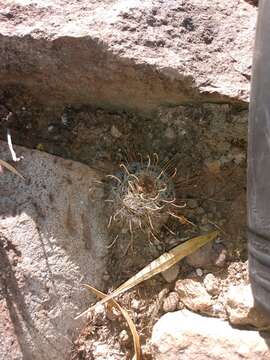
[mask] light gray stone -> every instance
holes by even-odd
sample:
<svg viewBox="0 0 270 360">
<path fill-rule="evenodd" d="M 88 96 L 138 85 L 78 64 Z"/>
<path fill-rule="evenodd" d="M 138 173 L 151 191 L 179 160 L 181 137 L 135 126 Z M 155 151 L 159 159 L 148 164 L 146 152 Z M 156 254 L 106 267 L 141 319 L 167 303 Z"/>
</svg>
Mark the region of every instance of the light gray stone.
<svg viewBox="0 0 270 360">
<path fill-rule="evenodd" d="M 33 98 L 46 105 L 87 104 L 150 111 L 163 104 L 175 105 L 194 100 L 247 103 L 249 94 L 249 82 L 257 9 L 244 1 L 172 0 L 166 2 L 155 0 L 106 0 L 100 1 L 78 0 L 26 0 L 1 1 L 0 8 L 0 82 L 2 90 L 11 88 L 18 93 L 30 94 Z"/>
<path fill-rule="evenodd" d="M 1 273 L 0 314 L 0 339 L 1 347 L 0 360 L 57 360 L 66 358 L 71 348 L 74 335 L 82 323 L 82 319 L 74 321 L 75 317 L 89 306 L 91 299 L 88 292 L 82 289 L 81 283 L 89 283 L 98 288 L 102 288 L 102 276 L 105 269 L 104 259 L 105 253 L 106 233 L 102 218 L 103 204 L 101 197 L 102 192 L 88 191 L 97 187 L 95 180 L 99 176 L 87 166 L 40 152 L 19 147 L 15 147 L 18 156 L 23 156 L 23 160 L 16 164 L 17 170 L 24 176 L 25 180 L 6 170 L 0 176 L 0 269 Z M 0 158 L 9 161 L 10 156 L 6 142 L 0 142 Z"/>
<path fill-rule="evenodd" d="M 180 267 L 179 263 L 176 263 L 176 264 L 172 266 L 168 269 L 165 271 L 164 271 L 161 273 L 164 279 L 169 283 L 175 281 L 179 273 Z"/>
<path fill-rule="evenodd" d="M 231 285 L 228 290 L 226 298 L 226 309 L 230 322 L 234 325 L 251 325 L 258 328 L 262 328 L 270 326 L 270 322 L 261 311 L 254 306 L 254 300 L 250 284 L 241 284 L 237 285 Z"/>
<path fill-rule="evenodd" d="M 235 329 L 231 327 L 228 323 L 220 319 L 204 317 L 186 310 L 182 310 L 172 313 L 168 313 L 161 317 L 158 322 L 154 325 L 152 336 L 153 351 L 155 360 L 188 360 L 192 359 L 205 360 L 251 360 L 255 359 L 266 360 L 270 360 L 270 354 L 267 344 L 269 344 L 269 337 L 264 339 L 260 335 L 257 331 L 251 331 Z"/>
</svg>

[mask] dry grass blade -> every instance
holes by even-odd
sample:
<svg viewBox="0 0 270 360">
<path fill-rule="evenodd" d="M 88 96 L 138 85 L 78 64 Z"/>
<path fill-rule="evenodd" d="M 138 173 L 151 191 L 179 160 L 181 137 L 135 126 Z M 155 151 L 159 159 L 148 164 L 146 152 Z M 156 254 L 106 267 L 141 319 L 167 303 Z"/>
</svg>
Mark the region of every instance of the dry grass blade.
<svg viewBox="0 0 270 360">
<path fill-rule="evenodd" d="M 115 299 L 110 299 L 109 301 L 109 305 L 113 306 L 111 307 L 116 307 L 122 314 L 126 320 L 127 322 L 133 337 L 133 341 L 135 353 L 135 360 L 142 360 L 141 353 L 140 339 L 135 326 L 127 311 L 118 304 Z M 84 284 L 85 287 L 92 292 L 98 297 L 102 299 L 106 298 L 107 295 L 91 286 L 87 284 Z"/>
<path fill-rule="evenodd" d="M 23 179 L 24 179 L 23 175 L 22 175 L 11 165 L 5 161 L 0 159 L 0 165 L 1 165 L 10 171 L 17 175 Z"/>
<path fill-rule="evenodd" d="M 191 239 L 177 246 L 168 252 L 160 256 L 160 257 L 153 261 L 134 276 L 120 286 L 113 292 L 102 299 L 99 303 L 103 304 L 115 297 L 143 282 L 160 273 L 168 269 L 179 261 L 183 258 L 189 255 L 207 243 L 215 239 L 219 233 L 218 231 L 214 231 L 204 235 L 202 235 Z M 89 308 L 77 317 L 79 317 L 85 314 L 93 308 Z"/>
</svg>

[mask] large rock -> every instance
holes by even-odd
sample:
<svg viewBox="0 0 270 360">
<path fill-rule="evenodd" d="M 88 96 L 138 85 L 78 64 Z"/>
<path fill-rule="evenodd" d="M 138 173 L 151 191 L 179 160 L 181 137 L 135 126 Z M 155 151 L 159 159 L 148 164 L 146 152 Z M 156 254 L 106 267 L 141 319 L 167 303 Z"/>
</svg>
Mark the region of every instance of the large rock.
<svg viewBox="0 0 270 360">
<path fill-rule="evenodd" d="M 25 176 L 25 181 L 5 169 L 0 175 L 0 270 L 1 274 L 0 311 L 0 339 L 1 347 L 0 360 L 54 360 L 65 359 L 70 350 L 74 334 L 82 321 L 73 320 L 78 314 L 89 306 L 90 299 L 88 293 L 82 289 L 81 282 L 89 283 L 100 288 L 104 264 L 106 234 L 100 214 L 103 210 L 103 202 L 99 200 L 102 195 L 99 190 L 90 193 L 89 189 L 96 186 L 97 174 L 85 165 L 62 159 L 37 151 L 16 147 L 17 154 L 24 157 L 17 165 L 17 169 Z M 0 142 L 0 158 L 10 160 L 6 143 Z"/>
<path fill-rule="evenodd" d="M 270 355 L 267 343 L 269 344 L 269 337 L 265 339 L 261 337 L 259 333 L 255 331 L 240 330 L 232 328 L 228 323 L 220 319 L 203 317 L 186 310 L 182 310 L 174 313 L 169 313 L 165 315 L 155 324 L 152 335 L 152 341 L 154 349 L 155 360 L 188 360 L 192 359 L 205 360 L 251 360 L 255 359 L 262 360 L 270 360 Z"/>
<path fill-rule="evenodd" d="M 117 0 L 113 1 L 65 0 L 27 0 L 9 0 L 0 3 L 0 84 L 4 94 L 26 94 L 45 104 L 63 105 L 90 104 L 112 107 L 129 108 L 145 111 L 153 110 L 159 105 L 167 104 L 172 105 L 188 102 L 201 101 L 237 102 L 242 104 L 248 101 L 252 49 L 256 17 L 256 8 L 244 1 L 226 0 L 180 0 L 163 1 L 159 0 Z"/>
</svg>

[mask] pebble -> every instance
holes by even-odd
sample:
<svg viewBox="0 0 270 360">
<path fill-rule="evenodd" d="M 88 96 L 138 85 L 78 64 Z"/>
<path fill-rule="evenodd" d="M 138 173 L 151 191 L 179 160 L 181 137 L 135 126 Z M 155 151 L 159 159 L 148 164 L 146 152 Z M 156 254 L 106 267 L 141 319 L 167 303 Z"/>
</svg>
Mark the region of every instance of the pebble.
<svg viewBox="0 0 270 360">
<path fill-rule="evenodd" d="M 203 277 L 203 273 L 202 269 L 198 268 L 197 267 L 196 272 L 197 276 L 201 277 L 202 275 Z"/>
<path fill-rule="evenodd" d="M 115 138 L 119 138 L 123 135 L 122 134 L 117 128 L 114 124 L 111 128 L 111 135 Z"/>
<path fill-rule="evenodd" d="M 186 257 L 186 261 L 188 264 L 196 269 L 196 274 L 199 269 L 204 268 L 208 266 L 213 262 L 211 262 L 212 248 L 212 243 L 208 243 L 200 248 L 196 251 Z M 200 275 L 197 274 L 199 277 Z"/>
<path fill-rule="evenodd" d="M 94 315 L 93 313 L 94 319 L 94 323 L 98 325 L 100 325 L 104 323 L 106 317 L 106 313 L 104 305 L 100 304 L 97 304 L 94 309 Z"/>
<path fill-rule="evenodd" d="M 161 273 L 164 279 L 169 283 L 175 281 L 179 273 L 180 267 L 181 266 L 177 263 L 165 271 Z"/>
<path fill-rule="evenodd" d="M 219 291 L 219 280 L 211 273 L 210 273 L 206 275 L 203 281 L 205 287 L 207 291 L 210 295 L 217 295 Z"/>
<path fill-rule="evenodd" d="M 170 292 L 168 296 L 164 299 L 163 306 L 164 313 L 165 312 L 172 312 L 178 309 L 179 297 L 178 293 L 174 291 L 172 292 Z"/>
<path fill-rule="evenodd" d="M 132 299 L 131 304 L 131 308 L 134 310 L 139 310 L 141 306 L 141 302 L 140 301 L 136 299 Z"/>
<path fill-rule="evenodd" d="M 48 128 L 48 132 L 53 132 L 55 128 L 54 125 L 49 125 Z"/>
<path fill-rule="evenodd" d="M 119 341 L 121 345 L 127 345 L 129 343 L 130 339 L 128 332 L 126 330 L 122 330 L 119 335 Z"/>
<path fill-rule="evenodd" d="M 61 117 L 61 121 L 64 126 L 68 126 L 69 121 L 68 116 L 65 112 Z"/>
<path fill-rule="evenodd" d="M 227 258 L 227 250 L 225 246 L 221 243 L 214 245 L 215 253 L 213 256 L 213 261 L 214 265 L 219 266 L 217 267 L 222 267 L 225 265 Z"/>
</svg>

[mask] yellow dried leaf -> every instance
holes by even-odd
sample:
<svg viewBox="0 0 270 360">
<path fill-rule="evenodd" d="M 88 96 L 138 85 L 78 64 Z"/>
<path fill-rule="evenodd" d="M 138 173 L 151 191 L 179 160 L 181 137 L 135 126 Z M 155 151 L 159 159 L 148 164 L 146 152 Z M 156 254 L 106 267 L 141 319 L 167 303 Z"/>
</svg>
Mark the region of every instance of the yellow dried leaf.
<svg viewBox="0 0 270 360">
<path fill-rule="evenodd" d="M 194 252 L 201 247 L 207 243 L 213 240 L 217 237 L 219 231 L 214 231 L 204 235 L 202 235 L 191 239 L 177 246 L 168 252 L 163 254 L 158 258 L 152 262 L 123 284 L 118 287 L 115 291 L 108 295 L 99 302 L 101 304 L 105 303 L 113 298 L 134 287 L 140 283 L 147 280 L 156 275 L 168 269 L 182 259 L 187 256 Z M 79 317 L 85 314 L 92 309 L 95 305 L 91 307 L 78 316 Z"/>
<path fill-rule="evenodd" d="M 213 232 L 200 236 L 191 239 L 177 246 L 168 252 L 161 255 L 160 257 L 153 261 L 134 276 L 127 281 L 123 284 L 119 286 L 116 290 L 109 295 L 100 302 L 102 304 L 111 299 L 132 288 L 142 282 L 147 280 L 161 272 L 166 270 L 188 255 L 189 255 L 210 241 L 214 240 L 218 236 L 218 231 L 213 231 Z"/>
<path fill-rule="evenodd" d="M 135 325 L 130 317 L 128 313 L 124 308 L 120 306 L 116 300 L 112 299 L 109 300 L 109 305 L 113 306 L 111 307 L 116 307 L 122 314 L 126 320 L 132 334 L 135 353 L 135 360 L 140 360 L 142 359 L 141 354 L 141 350 L 140 339 L 138 333 L 137 333 Z M 98 297 L 102 299 L 106 298 L 107 295 L 91 286 L 87 284 L 84 284 L 85 287 L 92 292 Z"/>
<path fill-rule="evenodd" d="M 5 161 L 0 159 L 0 165 L 1 165 L 7 169 L 23 179 L 25 178 L 11 165 Z"/>
</svg>

